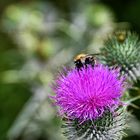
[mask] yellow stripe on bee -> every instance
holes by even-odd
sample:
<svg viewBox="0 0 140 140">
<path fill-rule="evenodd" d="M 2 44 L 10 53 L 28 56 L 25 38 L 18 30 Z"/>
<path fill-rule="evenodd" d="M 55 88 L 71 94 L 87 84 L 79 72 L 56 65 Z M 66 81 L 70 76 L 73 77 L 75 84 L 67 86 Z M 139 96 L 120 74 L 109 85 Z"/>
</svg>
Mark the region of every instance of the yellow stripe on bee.
<svg viewBox="0 0 140 140">
<path fill-rule="evenodd" d="M 81 54 L 77 55 L 74 59 L 74 61 L 78 60 L 85 57 L 87 54 Z"/>
</svg>

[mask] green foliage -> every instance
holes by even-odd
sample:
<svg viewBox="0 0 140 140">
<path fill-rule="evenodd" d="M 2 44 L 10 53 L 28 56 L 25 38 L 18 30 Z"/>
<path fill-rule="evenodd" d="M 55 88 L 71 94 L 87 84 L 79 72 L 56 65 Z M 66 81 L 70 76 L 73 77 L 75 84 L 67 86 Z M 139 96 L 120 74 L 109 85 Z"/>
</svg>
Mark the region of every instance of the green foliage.
<svg viewBox="0 0 140 140">
<path fill-rule="evenodd" d="M 26 102 L 30 95 L 30 92 L 28 90 L 28 85 L 22 84 L 18 83 L 20 84 L 0 84 L 0 106 L 1 104 L 0 111 L 1 115 L 0 116 L 0 123 L 2 127 L 0 127 L 0 138 L 1 140 L 5 140 L 6 134 L 7 136 L 7 131 L 12 124 L 15 119 L 15 118 L 24 104 L 24 102 Z"/>
</svg>

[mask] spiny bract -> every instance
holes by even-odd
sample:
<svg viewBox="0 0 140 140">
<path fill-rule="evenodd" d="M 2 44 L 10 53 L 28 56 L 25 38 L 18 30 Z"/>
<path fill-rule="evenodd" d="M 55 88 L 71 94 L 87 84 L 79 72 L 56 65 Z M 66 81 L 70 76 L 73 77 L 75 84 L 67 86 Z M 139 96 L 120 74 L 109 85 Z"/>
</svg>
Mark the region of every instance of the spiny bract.
<svg viewBox="0 0 140 140">
<path fill-rule="evenodd" d="M 123 108 L 119 108 L 121 109 L 116 109 L 114 113 L 112 113 L 108 110 L 105 111 L 102 117 L 101 117 L 96 120 L 90 120 L 85 122 L 81 124 L 80 125 L 77 119 L 73 120 L 65 120 L 63 125 L 62 126 L 64 132 L 63 132 L 66 137 L 70 140 L 121 140 L 123 136 L 125 136 L 124 130 L 128 127 L 126 123 L 127 122 L 128 114 L 127 114 L 125 109 Z"/>
</svg>

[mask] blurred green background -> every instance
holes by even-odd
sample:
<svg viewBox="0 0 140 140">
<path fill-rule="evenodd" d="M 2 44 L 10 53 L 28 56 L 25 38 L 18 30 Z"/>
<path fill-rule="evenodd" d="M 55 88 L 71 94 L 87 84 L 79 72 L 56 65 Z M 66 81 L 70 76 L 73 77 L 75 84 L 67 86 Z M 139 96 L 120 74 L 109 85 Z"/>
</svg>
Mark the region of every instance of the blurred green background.
<svg viewBox="0 0 140 140">
<path fill-rule="evenodd" d="M 108 34 L 118 29 L 129 29 L 140 34 L 140 20 L 139 16 L 140 10 L 140 0 L 119 0 L 115 1 L 111 0 L 88 0 L 84 1 L 78 0 L 8 0 L 4 1 L 0 0 L 0 127 L 0 140 L 61 140 L 65 139 L 61 133 L 61 123 L 60 119 L 56 114 L 56 109 L 48 97 L 49 95 L 53 94 L 51 90 L 51 84 L 56 74 L 64 65 L 73 66 L 73 57 L 78 53 L 92 53 L 99 52 L 99 48 L 103 47 L 103 42 Z M 140 139 L 140 126 L 139 122 L 140 118 L 140 110 L 136 109 L 135 114 L 138 120 L 133 122 L 133 131 L 129 132 L 130 136 L 124 139 Z"/>
</svg>

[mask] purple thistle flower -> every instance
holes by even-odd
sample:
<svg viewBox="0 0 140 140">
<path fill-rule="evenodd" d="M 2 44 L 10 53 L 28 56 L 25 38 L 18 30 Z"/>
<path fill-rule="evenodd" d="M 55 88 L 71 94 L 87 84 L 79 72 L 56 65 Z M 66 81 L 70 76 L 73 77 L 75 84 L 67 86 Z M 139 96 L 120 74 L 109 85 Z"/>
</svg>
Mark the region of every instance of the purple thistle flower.
<svg viewBox="0 0 140 140">
<path fill-rule="evenodd" d="M 119 106 L 121 102 L 120 99 L 125 89 L 125 81 L 123 76 L 120 76 L 119 71 L 118 69 L 111 69 L 106 66 L 100 64 L 94 67 L 92 67 L 82 68 L 82 69 L 78 71 L 77 69 L 66 70 L 66 74 L 62 74 L 57 78 L 55 86 L 54 85 L 54 90 L 56 94 L 54 98 L 55 102 L 56 105 L 60 107 L 60 114 L 62 115 L 66 115 L 68 118 L 73 119 L 77 118 L 81 121 L 91 120 L 96 119 L 103 115 L 104 112 L 108 109 L 112 112 Z"/>
</svg>

